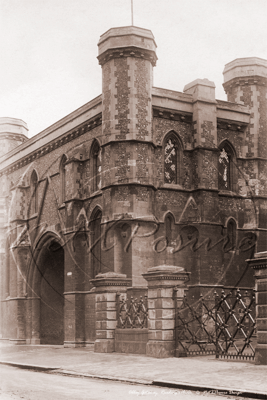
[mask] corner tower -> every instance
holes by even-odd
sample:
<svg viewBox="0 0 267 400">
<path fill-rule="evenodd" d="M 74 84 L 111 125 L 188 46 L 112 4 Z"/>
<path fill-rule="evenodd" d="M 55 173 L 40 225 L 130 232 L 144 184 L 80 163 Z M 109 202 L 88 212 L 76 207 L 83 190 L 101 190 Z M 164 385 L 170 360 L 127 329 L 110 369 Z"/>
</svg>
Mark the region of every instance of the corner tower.
<svg viewBox="0 0 267 400">
<path fill-rule="evenodd" d="M 11 118 L 3 117 L 5 118 L 0 118 L 0 157 L 6 154 L 10 151 L 24 142 L 28 139 L 28 129 L 27 124 L 23 121 L 19 119 Z"/>
<path fill-rule="evenodd" d="M 129 140 L 134 139 L 151 141 L 152 119 L 152 108 L 151 103 L 153 74 L 152 69 L 156 62 L 156 45 L 152 31 L 132 26 L 128 27 L 112 28 L 102 35 L 98 44 L 99 48 L 98 60 L 103 69 L 102 78 L 103 112 L 102 120 L 103 126 L 103 132 L 106 141 L 119 140 Z"/>
<path fill-rule="evenodd" d="M 102 127 L 101 150 L 101 187 L 103 195 L 103 213 L 102 222 L 109 224 L 116 220 L 116 243 L 118 243 L 114 248 L 114 272 L 125 273 L 128 278 L 132 278 L 132 285 L 137 286 L 146 284 L 141 274 L 147 271 L 148 259 L 153 256 L 147 248 L 146 242 L 140 238 L 135 237 L 135 241 L 131 243 L 127 251 L 123 251 L 126 245 L 125 238 L 137 230 L 152 231 L 150 222 L 153 217 L 153 205 L 154 193 L 152 187 L 155 183 L 154 162 L 154 146 L 152 140 L 152 94 L 153 68 L 156 63 L 156 45 L 152 31 L 131 26 L 130 27 L 112 28 L 102 35 L 98 44 L 99 48 L 98 60 L 102 68 Z M 143 222 L 137 225 L 137 218 Z"/>
<path fill-rule="evenodd" d="M 224 73 L 224 88 L 228 98 L 228 101 L 235 102 L 241 102 L 251 108 L 251 115 L 250 128 L 247 133 L 246 138 L 244 157 L 259 157 L 266 158 L 267 150 L 267 121 L 266 117 L 267 113 L 267 60 L 254 57 L 252 58 L 243 58 L 237 59 L 225 65 Z"/>
</svg>

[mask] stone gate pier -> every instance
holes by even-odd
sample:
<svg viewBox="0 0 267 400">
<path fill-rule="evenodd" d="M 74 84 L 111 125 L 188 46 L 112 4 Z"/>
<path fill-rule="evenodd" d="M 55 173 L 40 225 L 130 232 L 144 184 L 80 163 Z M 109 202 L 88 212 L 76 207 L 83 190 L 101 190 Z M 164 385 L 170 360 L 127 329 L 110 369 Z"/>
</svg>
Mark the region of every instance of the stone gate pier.
<svg viewBox="0 0 267 400">
<path fill-rule="evenodd" d="M 250 266 L 255 272 L 254 276 L 256 281 L 256 315 L 257 337 L 257 343 L 255 351 L 255 365 L 267 365 L 267 251 L 264 252 L 256 253 L 253 259 L 246 260 Z"/>
</svg>

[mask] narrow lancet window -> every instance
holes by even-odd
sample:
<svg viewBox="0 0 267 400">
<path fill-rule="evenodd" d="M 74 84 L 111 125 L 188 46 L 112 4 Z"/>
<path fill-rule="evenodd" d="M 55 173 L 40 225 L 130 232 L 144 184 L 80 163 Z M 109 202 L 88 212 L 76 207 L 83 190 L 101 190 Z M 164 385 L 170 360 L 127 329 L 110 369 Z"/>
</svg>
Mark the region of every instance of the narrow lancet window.
<svg viewBox="0 0 267 400">
<path fill-rule="evenodd" d="M 101 153 L 99 143 L 96 141 L 95 141 L 92 147 L 91 153 L 92 157 L 92 186 L 93 192 L 94 192 L 100 189 L 101 185 L 100 181 L 101 171 Z"/>
<path fill-rule="evenodd" d="M 227 227 L 227 234 L 229 241 L 229 243 L 227 247 L 230 249 L 228 250 L 234 250 L 236 246 L 236 222 L 232 219 L 231 218 L 228 222 Z"/>
<path fill-rule="evenodd" d="M 164 183 L 171 184 L 178 184 L 179 182 L 179 142 L 175 134 L 170 134 L 172 135 L 168 135 L 164 143 Z"/>
<path fill-rule="evenodd" d="M 220 150 L 218 164 L 218 186 L 219 190 L 233 190 L 233 176 L 234 168 L 233 170 L 234 153 L 230 145 L 226 142 L 218 149 Z"/>
<path fill-rule="evenodd" d="M 65 169 L 65 165 L 67 160 L 67 158 L 64 154 L 61 159 L 60 166 L 60 197 L 59 201 L 60 205 L 65 202 L 66 198 L 66 179 L 65 175 L 66 175 Z"/>
<path fill-rule="evenodd" d="M 30 200 L 32 213 L 37 213 L 38 209 L 38 179 L 36 171 L 35 170 L 32 172 L 31 179 L 31 198 Z"/>
</svg>

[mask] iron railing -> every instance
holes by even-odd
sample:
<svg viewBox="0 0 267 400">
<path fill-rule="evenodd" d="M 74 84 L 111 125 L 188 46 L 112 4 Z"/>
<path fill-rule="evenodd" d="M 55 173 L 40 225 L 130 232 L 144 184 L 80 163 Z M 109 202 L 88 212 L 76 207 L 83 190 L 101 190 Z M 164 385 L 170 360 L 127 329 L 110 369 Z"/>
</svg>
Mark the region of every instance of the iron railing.
<svg viewBox="0 0 267 400">
<path fill-rule="evenodd" d="M 216 357 L 221 358 L 240 359 L 253 360 L 255 356 L 256 329 L 255 306 L 255 293 L 246 291 L 245 293 L 241 294 L 241 290 L 237 289 L 227 294 L 223 290 L 220 297 L 217 294 L 216 305 Z"/>
<path fill-rule="evenodd" d="M 209 304 L 210 299 L 206 300 L 201 296 L 198 301 L 189 301 L 185 295 L 182 302 L 182 304 L 176 308 L 176 330 L 175 334 L 176 344 L 176 355 L 180 357 L 185 356 L 215 354 L 216 350 L 215 319 L 215 308 Z"/>
<path fill-rule="evenodd" d="M 122 296 L 118 292 L 117 297 L 117 328 L 125 329 L 128 328 L 134 329 L 135 328 L 147 328 L 148 322 L 148 315 L 147 298 L 146 294 L 143 298 L 142 296 L 138 299 L 132 296 L 128 299 Z"/>
<path fill-rule="evenodd" d="M 179 307 L 176 305 L 175 315 L 176 315 L 175 333 L 176 347 L 176 356 L 180 357 L 184 356 L 216 354 L 216 358 L 230 358 L 252 360 L 255 356 L 255 336 L 256 332 L 255 311 L 255 296 L 253 291 L 246 291 L 241 294 L 240 289 L 235 289 L 227 293 L 222 291 L 220 296 L 215 292 L 214 296 L 210 297 L 203 297 L 202 295 L 198 301 L 188 300 L 185 295 Z"/>
</svg>

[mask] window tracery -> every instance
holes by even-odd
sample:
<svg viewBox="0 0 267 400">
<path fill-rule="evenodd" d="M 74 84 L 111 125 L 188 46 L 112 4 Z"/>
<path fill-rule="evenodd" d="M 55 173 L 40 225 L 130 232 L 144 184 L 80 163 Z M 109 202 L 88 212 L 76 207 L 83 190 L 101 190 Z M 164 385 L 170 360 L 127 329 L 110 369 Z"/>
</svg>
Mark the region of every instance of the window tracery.
<svg viewBox="0 0 267 400">
<path fill-rule="evenodd" d="M 233 166 L 234 154 L 232 149 L 229 144 L 226 142 L 219 148 L 220 152 L 219 154 L 218 173 L 218 186 L 219 190 L 233 190 Z"/>
<path fill-rule="evenodd" d="M 179 157 L 179 146 L 180 148 L 178 139 L 174 133 L 170 134 L 172 135 L 168 135 L 164 143 L 164 183 L 171 184 L 175 184 L 179 183 Z"/>
</svg>

